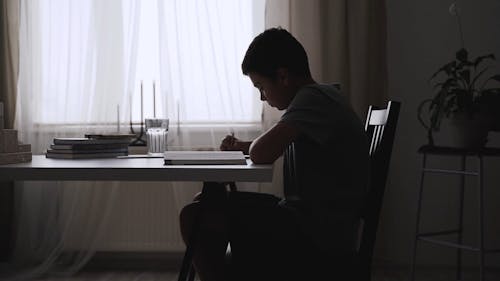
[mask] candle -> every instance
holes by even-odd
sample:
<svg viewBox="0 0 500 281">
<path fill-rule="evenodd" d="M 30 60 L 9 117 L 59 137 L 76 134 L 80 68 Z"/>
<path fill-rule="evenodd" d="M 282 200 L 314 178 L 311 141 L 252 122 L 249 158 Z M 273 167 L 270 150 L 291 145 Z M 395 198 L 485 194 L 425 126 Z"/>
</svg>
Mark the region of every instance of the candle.
<svg viewBox="0 0 500 281">
<path fill-rule="evenodd" d="M 142 128 L 142 124 L 144 120 L 143 115 L 143 81 L 141 80 L 140 88 L 141 100 L 141 130 Z"/>
<path fill-rule="evenodd" d="M 134 133 L 133 127 L 132 112 L 132 103 L 133 99 L 132 95 L 132 91 L 129 91 L 129 120 L 130 132 L 133 133 Z"/>
<path fill-rule="evenodd" d="M 119 103 L 117 106 L 117 132 L 120 133 L 120 118 Z"/>
<path fill-rule="evenodd" d="M 154 118 L 156 118 L 156 108 L 155 103 L 156 105 L 155 89 L 155 80 L 153 80 L 153 104 Z"/>
<path fill-rule="evenodd" d="M 177 133 L 179 136 L 180 128 L 180 105 L 178 100 L 176 100 L 177 112 Z"/>
<path fill-rule="evenodd" d="M 132 92 L 129 92 L 129 109 L 130 121 L 132 124 Z"/>
</svg>

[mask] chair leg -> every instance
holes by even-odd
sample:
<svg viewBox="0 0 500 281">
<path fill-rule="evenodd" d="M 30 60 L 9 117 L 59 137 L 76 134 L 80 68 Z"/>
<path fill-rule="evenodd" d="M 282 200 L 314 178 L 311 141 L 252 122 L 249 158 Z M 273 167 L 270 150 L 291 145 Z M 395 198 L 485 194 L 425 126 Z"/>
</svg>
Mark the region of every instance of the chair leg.
<svg viewBox="0 0 500 281">
<path fill-rule="evenodd" d="M 416 259 L 417 249 L 420 222 L 421 210 L 422 197 L 423 191 L 426 163 L 426 154 L 424 153 L 423 157 L 423 161 L 421 174 L 420 185 L 418 196 L 416 222 L 414 240 L 413 248 L 412 263 L 411 273 L 410 280 L 412 281 L 416 280 L 415 279 Z"/>
<path fill-rule="evenodd" d="M 179 271 L 178 281 L 185 281 L 189 280 L 190 277 L 192 272 L 194 272 L 194 269 L 192 264 L 193 252 L 194 250 L 192 246 L 188 245 L 185 252 L 182 263 L 180 273 Z"/>
<path fill-rule="evenodd" d="M 194 281 L 196 274 L 196 272 L 193 265 L 191 264 L 188 275 L 188 279 L 186 280 L 190 281 Z"/>
<path fill-rule="evenodd" d="M 484 270 L 484 255 L 485 257 L 484 248 L 484 202 L 483 169 L 483 160 L 481 155 L 479 156 L 478 175 L 479 197 L 478 203 L 479 211 L 479 265 L 480 281 L 483 281 L 485 273 Z"/>
<path fill-rule="evenodd" d="M 463 239 L 463 211 L 464 203 L 465 181 L 465 175 L 462 175 L 461 178 L 459 198 L 459 219 L 458 224 L 457 243 L 462 245 Z M 457 270 L 456 275 L 457 280 L 462 280 L 462 249 L 458 247 L 457 251 L 456 270 Z M 462 156 L 461 163 L 461 171 L 466 171 L 466 156 Z"/>
</svg>

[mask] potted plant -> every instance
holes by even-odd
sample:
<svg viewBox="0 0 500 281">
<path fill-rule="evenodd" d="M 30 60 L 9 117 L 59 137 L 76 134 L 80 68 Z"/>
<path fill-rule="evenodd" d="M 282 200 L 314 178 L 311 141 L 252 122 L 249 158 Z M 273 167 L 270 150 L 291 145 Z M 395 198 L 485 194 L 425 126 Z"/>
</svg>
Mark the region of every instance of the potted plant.
<svg viewBox="0 0 500 281">
<path fill-rule="evenodd" d="M 441 67 L 432 75 L 431 80 L 435 94 L 433 98 L 422 101 L 418 108 L 418 119 L 428 133 L 428 140 L 430 145 L 438 145 L 471 148 L 483 147 L 487 140 L 488 130 L 500 130 L 500 114 L 496 112 L 500 110 L 500 87 L 489 87 L 493 82 L 500 82 L 500 75 L 488 75 L 489 66 L 483 64 L 496 60 L 493 54 L 484 55 L 470 60 L 468 51 L 463 47 L 455 54 L 455 59 Z M 436 132 L 442 131 L 444 127 L 447 131 L 447 138 L 451 137 L 447 143 L 442 141 L 435 143 Z M 454 3 L 449 9 L 458 19 L 458 24 L 463 45 L 463 38 L 457 8 Z M 424 112 L 428 113 L 424 118 Z"/>
</svg>

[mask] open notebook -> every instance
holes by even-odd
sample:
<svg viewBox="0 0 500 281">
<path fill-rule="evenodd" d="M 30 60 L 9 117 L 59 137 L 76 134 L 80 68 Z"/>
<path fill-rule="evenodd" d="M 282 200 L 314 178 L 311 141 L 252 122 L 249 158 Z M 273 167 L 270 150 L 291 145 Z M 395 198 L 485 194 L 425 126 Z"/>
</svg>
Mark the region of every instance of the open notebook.
<svg viewBox="0 0 500 281">
<path fill-rule="evenodd" d="M 164 155 L 164 159 L 165 165 L 246 165 L 245 155 L 240 151 L 165 151 Z"/>
</svg>

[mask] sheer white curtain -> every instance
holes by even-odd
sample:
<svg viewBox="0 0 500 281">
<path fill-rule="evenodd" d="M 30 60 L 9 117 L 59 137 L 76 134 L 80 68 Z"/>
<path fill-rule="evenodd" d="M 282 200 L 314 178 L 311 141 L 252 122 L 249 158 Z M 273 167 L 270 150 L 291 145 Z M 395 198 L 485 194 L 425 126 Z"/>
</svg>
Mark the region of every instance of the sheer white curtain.
<svg viewBox="0 0 500 281">
<path fill-rule="evenodd" d="M 169 139 L 171 149 L 216 149 L 224 135 L 232 131 L 241 139 L 253 139 L 260 131 L 262 106 L 249 80 L 241 74 L 240 66 L 245 51 L 252 38 L 263 30 L 264 1 L 159 1 L 92 0 L 80 1 L 52 0 L 21 0 L 20 26 L 20 67 L 15 125 L 23 142 L 32 144 L 34 154 L 42 154 L 56 136 L 81 136 L 85 133 L 108 133 L 116 130 L 116 109 L 119 104 L 121 117 L 134 113 L 133 119 L 137 122 L 138 80 L 157 79 L 158 115 L 172 118 Z M 72 274 L 84 266 L 102 242 L 101 237 L 108 235 L 110 226 L 117 229 L 123 226 L 112 223 L 116 215 L 114 202 L 121 199 L 119 189 L 125 184 L 116 182 L 26 182 L 16 187 L 17 237 L 15 252 L 15 267 L 9 268 L 19 274 L 7 276 L 26 279 L 44 274 Z M 158 73 L 148 78 L 142 77 L 141 64 L 137 57 L 144 36 L 156 37 L 141 31 L 141 8 L 154 2 L 157 14 L 146 13 L 146 17 L 157 18 L 156 26 L 158 50 Z M 200 183 L 151 183 L 133 191 L 141 193 L 148 192 L 147 186 L 162 185 L 162 191 L 168 190 L 170 217 L 168 221 L 150 222 L 168 224 L 169 233 L 178 233 L 178 213 L 200 187 Z M 260 190 L 263 186 L 240 183 L 241 190 Z M 144 117 L 152 117 L 152 110 L 145 110 Z"/>
<path fill-rule="evenodd" d="M 23 142 L 32 144 L 33 154 L 42 154 L 55 136 L 79 136 L 91 132 L 108 132 L 115 129 L 109 124 L 116 119 L 115 105 L 123 105 L 128 100 L 124 94 L 130 85 L 124 81 L 134 81 L 135 44 L 137 35 L 135 27 L 139 19 L 140 1 L 102 0 L 77 1 L 55 0 L 21 0 L 20 5 L 20 63 L 15 125 Z M 45 274 L 71 274 L 79 270 L 93 254 L 100 238 L 105 231 L 118 186 L 118 182 L 24 182 L 16 185 L 16 237 L 13 264 L 5 273 L 7 279 L 29 279 Z M 78 247 L 74 247 L 72 241 L 78 241 Z"/>
<path fill-rule="evenodd" d="M 264 0 L 255 1 L 247 0 L 242 1 L 222 0 L 211 1 L 189 0 L 177 0 L 163 1 L 159 0 L 156 7 L 159 51 L 159 77 L 163 114 L 171 119 L 173 125 L 171 129 L 171 146 L 173 150 L 177 146 L 195 149 L 217 149 L 223 136 L 233 131 L 242 139 L 251 139 L 257 136 L 261 128 L 261 117 L 262 105 L 249 79 L 241 75 L 241 63 L 247 47 L 255 35 L 264 30 Z"/>
<path fill-rule="evenodd" d="M 162 91 L 166 97 L 167 102 L 165 106 L 170 113 L 176 112 L 179 104 L 179 117 L 181 121 L 201 123 L 240 122 L 260 122 L 260 115 L 261 105 L 254 92 L 247 78 L 242 75 L 240 66 L 245 52 L 255 33 L 253 24 L 255 23 L 253 12 L 258 7 L 256 3 L 264 1 L 240 1 L 224 0 L 208 1 L 186 0 L 158 1 L 159 36 L 160 40 L 160 74 Z"/>
</svg>

